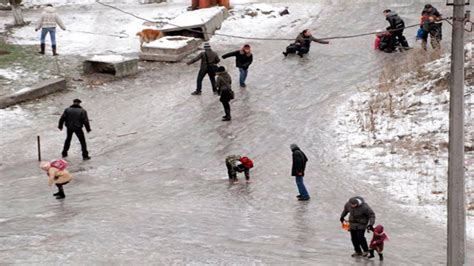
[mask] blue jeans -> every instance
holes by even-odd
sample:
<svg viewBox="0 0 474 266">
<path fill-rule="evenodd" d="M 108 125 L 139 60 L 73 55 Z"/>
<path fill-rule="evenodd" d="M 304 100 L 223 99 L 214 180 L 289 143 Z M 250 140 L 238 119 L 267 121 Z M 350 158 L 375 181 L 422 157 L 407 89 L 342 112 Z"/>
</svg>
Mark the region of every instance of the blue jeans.
<svg viewBox="0 0 474 266">
<path fill-rule="evenodd" d="M 247 77 L 248 71 L 248 69 L 240 68 L 239 69 L 240 75 L 239 82 L 241 87 L 245 87 L 245 82 Z"/>
<path fill-rule="evenodd" d="M 307 190 L 306 189 L 305 185 L 303 180 L 304 176 L 295 176 L 297 186 L 299 193 L 300 197 L 305 199 L 310 197 Z"/>
<path fill-rule="evenodd" d="M 45 44 L 45 41 L 47 33 L 49 33 L 51 39 L 51 43 L 52 45 L 56 45 L 56 37 L 55 39 L 56 28 L 54 27 L 50 28 L 42 28 L 41 35 L 41 44 Z"/>
</svg>

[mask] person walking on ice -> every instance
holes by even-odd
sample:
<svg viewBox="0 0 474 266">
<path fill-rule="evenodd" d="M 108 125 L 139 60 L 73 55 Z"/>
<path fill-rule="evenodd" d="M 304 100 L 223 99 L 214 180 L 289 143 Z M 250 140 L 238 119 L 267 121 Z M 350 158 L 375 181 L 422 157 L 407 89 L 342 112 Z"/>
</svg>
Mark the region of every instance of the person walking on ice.
<svg viewBox="0 0 474 266">
<path fill-rule="evenodd" d="M 64 192 L 63 186 L 67 184 L 72 180 L 72 176 L 70 174 L 65 168 L 68 165 L 62 160 L 58 160 L 51 163 L 47 162 L 40 162 L 40 168 L 47 172 L 48 180 L 48 185 L 50 186 L 54 184 L 58 187 L 58 193 L 52 194 L 58 199 L 64 199 L 66 196 Z"/>
<path fill-rule="evenodd" d="M 49 33 L 51 41 L 53 56 L 57 56 L 56 31 L 57 24 L 63 30 L 67 30 L 57 13 L 55 8 L 51 4 L 47 4 L 45 9 L 34 31 L 42 30 L 41 32 L 40 54 L 45 54 L 46 36 Z"/>
<path fill-rule="evenodd" d="M 304 184 L 305 167 L 308 160 L 306 156 L 296 144 L 290 144 L 290 148 L 292 152 L 292 171 L 291 173 L 295 178 L 296 183 L 299 193 L 296 198 L 300 201 L 306 201 L 310 199 L 310 196 Z"/>
<path fill-rule="evenodd" d="M 374 249 L 378 253 L 380 261 L 384 260 L 383 252 L 384 248 L 384 242 L 388 240 L 390 240 L 389 239 L 388 235 L 384 232 L 384 228 L 382 225 L 378 225 L 374 228 L 373 233 L 373 237 L 370 243 L 369 250 L 370 254 L 368 258 L 370 259 L 375 257 L 374 253 Z"/>
<path fill-rule="evenodd" d="M 236 66 L 239 70 L 240 75 L 239 78 L 240 87 L 245 88 L 246 86 L 246 80 L 248 73 L 249 66 L 252 64 L 253 60 L 253 55 L 251 51 L 251 48 L 249 44 L 245 44 L 241 49 L 223 55 L 222 58 L 224 59 L 235 56 L 236 60 Z"/>
<path fill-rule="evenodd" d="M 365 201 L 362 197 L 358 196 L 350 199 L 345 205 L 340 217 L 340 222 L 343 224 L 345 221 L 345 216 L 350 213 L 349 219 L 351 239 L 355 251 L 352 255 L 352 257 L 356 257 L 360 256 L 367 257 L 369 253 L 369 250 L 366 238 L 365 237 L 365 230 L 373 230 L 373 226 L 375 222 L 375 213 Z"/>
<path fill-rule="evenodd" d="M 224 108 L 225 116 L 224 115 L 222 121 L 231 121 L 231 114 L 230 101 L 235 98 L 234 97 L 234 92 L 232 91 L 231 84 L 231 79 L 230 75 L 226 71 L 225 67 L 221 66 L 220 68 L 219 66 L 217 73 L 218 77 L 217 78 L 217 83 L 218 93 L 220 96 L 220 100 L 222 103 Z"/>
<path fill-rule="evenodd" d="M 72 138 L 73 134 L 75 134 L 79 140 L 81 145 L 82 150 L 82 154 L 83 160 L 89 160 L 91 159 L 88 152 L 85 138 L 84 133 L 82 129 L 85 126 L 87 133 L 91 132 L 87 111 L 80 106 L 82 100 L 75 99 L 72 105 L 64 111 L 59 121 L 58 129 L 62 131 L 65 123 L 67 130 L 67 137 L 65 141 L 62 153 L 62 157 L 65 158 L 68 156 L 68 152 Z"/>
<path fill-rule="evenodd" d="M 236 155 L 231 155 L 226 157 L 225 162 L 228 172 L 229 181 L 233 183 L 234 184 L 238 184 L 239 182 L 237 178 L 237 172 L 242 173 L 240 172 L 244 172 L 246 180 L 246 183 L 251 183 L 250 179 L 249 170 L 254 167 L 253 162 L 249 157 Z"/>
<path fill-rule="evenodd" d="M 209 43 L 204 43 L 204 51 L 199 54 L 194 58 L 187 63 L 188 66 L 200 60 L 201 62 L 200 69 L 198 73 L 196 90 L 191 95 L 201 95 L 202 91 L 202 83 L 205 76 L 208 75 L 211 83 L 214 94 L 217 94 L 217 90 L 216 86 L 215 75 L 217 71 L 218 66 L 217 65 L 220 61 L 220 59 L 216 52 L 213 51 Z"/>
<path fill-rule="evenodd" d="M 293 54 L 295 53 L 302 58 L 304 54 L 306 54 L 309 52 L 310 48 L 312 42 L 315 42 L 323 44 L 329 44 L 329 42 L 327 41 L 321 40 L 314 37 L 312 35 L 309 29 L 306 29 L 300 33 L 297 37 L 294 43 L 289 45 L 283 53 L 285 57 L 289 54 Z"/>
</svg>

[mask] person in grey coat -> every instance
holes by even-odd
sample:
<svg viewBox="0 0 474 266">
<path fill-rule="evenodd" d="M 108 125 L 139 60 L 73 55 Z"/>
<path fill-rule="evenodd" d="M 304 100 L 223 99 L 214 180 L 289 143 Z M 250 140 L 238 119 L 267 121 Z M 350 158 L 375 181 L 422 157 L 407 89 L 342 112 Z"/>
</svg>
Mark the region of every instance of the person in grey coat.
<svg viewBox="0 0 474 266">
<path fill-rule="evenodd" d="M 344 209 L 340 217 L 340 222 L 343 223 L 347 214 L 350 214 L 349 219 L 351 238 L 352 243 L 354 247 L 355 252 L 352 257 L 362 256 L 367 257 L 369 250 L 366 238 L 365 237 L 365 230 L 373 230 L 373 226 L 375 222 L 375 213 L 365 201 L 361 196 L 357 196 L 352 198 L 345 204 Z"/>
<path fill-rule="evenodd" d="M 197 55 L 197 56 L 187 63 L 187 65 L 190 65 L 200 60 L 201 60 L 201 64 L 197 79 L 197 84 L 196 91 L 193 92 L 192 95 L 201 95 L 202 87 L 202 82 L 207 73 L 211 83 L 214 94 L 217 94 L 216 82 L 215 77 L 217 69 L 217 65 L 220 61 L 220 59 L 216 52 L 212 51 L 211 47 L 209 43 L 205 43 L 204 46 L 205 51 L 204 51 Z"/>
</svg>

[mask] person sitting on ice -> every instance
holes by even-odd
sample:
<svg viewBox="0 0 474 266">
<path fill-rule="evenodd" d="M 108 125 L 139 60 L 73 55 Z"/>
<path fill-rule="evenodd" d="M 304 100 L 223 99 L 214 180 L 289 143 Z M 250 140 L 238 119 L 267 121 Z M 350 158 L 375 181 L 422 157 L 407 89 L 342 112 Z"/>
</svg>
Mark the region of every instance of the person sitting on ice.
<svg viewBox="0 0 474 266">
<path fill-rule="evenodd" d="M 239 182 L 237 178 L 237 172 L 242 173 L 240 172 L 244 172 L 246 180 L 247 183 L 251 183 L 250 179 L 249 170 L 254 167 L 253 166 L 253 161 L 247 157 L 245 156 L 233 155 L 231 155 L 226 157 L 225 161 L 226 165 L 228 171 L 229 181 L 235 183 L 233 184 L 238 184 Z"/>
<path fill-rule="evenodd" d="M 368 258 L 374 258 L 374 249 L 378 253 L 380 261 L 384 261 L 383 252 L 384 246 L 384 242 L 389 239 L 388 235 L 384 232 L 384 228 L 382 225 L 378 225 L 374 228 L 373 233 L 373 237 L 370 243 L 369 250 L 370 254 Z"/>
<path fill-rule="evenodd" d="M 73 179 L 69 172 L 65 169 L 67 165 L 64 160 L 56 160 L 51 163 L 47 162 L 40 162 L 40 168 L 47 172 L 48 180 L 48 185 L 50 186 L 54 183 L 58 189 L 58 193 L 52 194 L 58 199 L 63 199 L 66 197 L 64 191 L 63 186 L 69 183 Z"/>
<path fill-rule="evenodd" d="M 313 37 L 309 29 L 306 29 L 300 33 L 297 37 L 294 43 L 290 44 L 283 53 L 285 57 L 289 54 L 293 54 L 296 53 L 301 57 L 309 52 L 311 44 L 313 41 L 318 43 L 325 44 L 329 44 L 329 42 Z"/>
</svg>

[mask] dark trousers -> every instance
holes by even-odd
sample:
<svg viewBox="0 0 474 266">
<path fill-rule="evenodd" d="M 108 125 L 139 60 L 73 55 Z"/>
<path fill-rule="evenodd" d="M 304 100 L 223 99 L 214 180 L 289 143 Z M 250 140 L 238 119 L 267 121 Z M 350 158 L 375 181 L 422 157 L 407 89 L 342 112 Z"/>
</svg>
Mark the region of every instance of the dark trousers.
<svg viewBox="0 0 474 266">
<path fill-rule="evenodd" d="M 351 240 L 354 247 L 355 252 L 360 254 L 362 251 L 367 252 L 369 251 L 367 241 L 365 237 L 365 229 L 359 230 L 355 230 L 351 229 L 350 231 L 351 235 Z"/>
<path fill-rule="evenodd" d="M 228 101 L 221 101 L 224 108 L 225 115 L 227 118 L 231 118 L 231 113 L 230 102 Z"/>
<path fill-rule="evenodd" d="M 212 86 L 213 91 L 215 92 L 217 91 L 216 86 L 215 73 L 207 70 L 208 69 L 204 69 L 199 71 L 197 79 L 197 86 L 196 91 L 201 92 L 202 90 L 202 83 L 205 76 L 208 75 Z"/>
<path fill-rule="evenodd" d="M 401 46 L 405 47 L 409 47 L 408 43 L 404 35 L 403 34 L 403 30 L 399 30 L 401 31 L 394 31 L 391 36 L 390 41 L 390 49 L 394 50 L 397 42 L 398 41 Z"/>
<path fill-rule="evenodd" d="M 75 134 L 79 140 L 81 145 L 83 159 L 89 156 L 87 148 L 87 146 L 83 130 L 82 131 L 82 128 L 79 129 L 67 129 L 67 137 L 65 141 L 64 146 L 62 153 L 63 156 L 67 156 L 73 134 Z"/>
<path fill-rule="evenodd" d="M 67 183 L 57 184 L 56 185 L 58 189 L 58 195 L 64 195 L 64 191 L 63 186 L 69 183 L 70 182 L 65 182 Z"/>
<path fill-rule="evenodd" d="M 307 54 L 309 51 L 310 50 L 309 47 L 299 45 L 291 44 L 286 48 L 286 53 L 291 54 L 297 53 L 298 52 L 300 54 Z"/>
<path fill-rule="evenodd" d="M 234 170 L 232 165 L 226 162 L 226 166 L 228 171 L 229 180 L 233 181 L 237 181 L 237 174 L 235 170 Z"/>
</svg>

